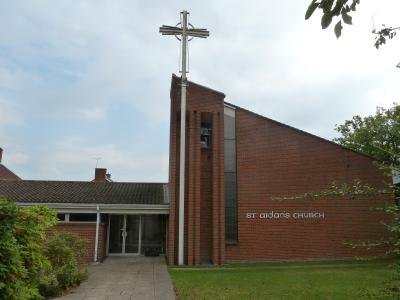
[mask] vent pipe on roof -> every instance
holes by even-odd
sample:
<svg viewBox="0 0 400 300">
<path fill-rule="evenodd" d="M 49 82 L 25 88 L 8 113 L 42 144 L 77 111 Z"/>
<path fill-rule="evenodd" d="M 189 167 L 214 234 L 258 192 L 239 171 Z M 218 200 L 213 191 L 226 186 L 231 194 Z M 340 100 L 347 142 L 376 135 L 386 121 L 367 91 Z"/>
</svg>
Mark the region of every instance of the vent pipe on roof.
<svg viewBox="0 0 400 300">
<path fill-rule="evenodd" d="M 3 150 L 0 146 L 0 163 L 2 163 L 2 160 Z"/>
</svg>

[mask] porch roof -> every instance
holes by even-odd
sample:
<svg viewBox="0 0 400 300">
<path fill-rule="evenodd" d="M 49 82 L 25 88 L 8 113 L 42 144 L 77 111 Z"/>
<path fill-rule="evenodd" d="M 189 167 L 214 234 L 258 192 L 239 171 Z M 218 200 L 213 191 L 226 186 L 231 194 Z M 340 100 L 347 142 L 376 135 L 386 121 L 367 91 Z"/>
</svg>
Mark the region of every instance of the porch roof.
<svg viewBox="0 0 400 300">
<path fill-rule="evenodd" d="M 152 205 L 165 205 L 169 203 L 167 185 L 166 183 L 138 183 L 116 182 L 90 182 L 68 181 L 46 181 L 26 180 L 4 181 L 0 180 L 0 195 L 16 202 L 23 203 L 48 204 L 52 203 L 65 204 L 125 204 Z"/>
</svg>

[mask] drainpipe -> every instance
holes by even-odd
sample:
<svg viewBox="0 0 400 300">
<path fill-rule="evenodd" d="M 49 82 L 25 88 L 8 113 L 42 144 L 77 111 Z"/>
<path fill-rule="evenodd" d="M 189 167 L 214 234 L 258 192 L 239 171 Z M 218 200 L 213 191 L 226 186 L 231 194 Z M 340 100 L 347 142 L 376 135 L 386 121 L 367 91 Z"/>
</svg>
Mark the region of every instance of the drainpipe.
<svg viewBox="0 0 400 300">
<path fill-rule="evenodd" d="M 98 261 L 98 249 L 99 231 L 100 215 L 100 211 L 99 206 L 98 204 L 96 208 L 97 212 L 96 227 L 95 243 L 94 256 L 94 263 L 97 263 Z"/>
</svg>

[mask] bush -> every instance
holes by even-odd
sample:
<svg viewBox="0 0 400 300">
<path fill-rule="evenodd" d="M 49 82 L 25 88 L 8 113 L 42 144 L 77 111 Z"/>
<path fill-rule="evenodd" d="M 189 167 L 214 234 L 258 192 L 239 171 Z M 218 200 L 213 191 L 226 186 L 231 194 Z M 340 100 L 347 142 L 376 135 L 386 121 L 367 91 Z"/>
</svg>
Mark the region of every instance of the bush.
<svg viewBox="0 0 400 300">
<path fill-rule="evenodd" d="M 54 273 L 58 282 L 60 288 L 62 289 L 79 284 L 85 277 L 85 273 L 81 259 L 85 254 L 85 242 L 77 236 L 73 234 L 65 232 L 54 232 L 53 237 L 49 239 L 46 245 L 46 255 L 49 259 L 52 265 Z"/>
<path fill-rule="evenodd" d="M 39 291 L 41 295 L 46 297 L 49 296 L 55 296 L 59 294 L 60 294 L 60 286 L 56 276 L 52 270 L 48 274 L 44 274 L 39 278 L 38 287 Z"/>
<path fill-rule="evenodd" d="M 0 197 L 0 300 L 36 300 L 43 299 L 43 296 L 54 296 L 59 294 L 62 289 L 76 285 L 84 279 L 85 273 L 82 263 L 82 258 L 85 254 L 85 242 L 73 234 L 56 232 L 46 243 L 47 231 L 57 223 L 56 211 L 43 206 L 37 206 L 25 208 L 19 207 L 13 202 Z"/>
<path fill-rule="evenodd" d="M 20 208 L 14 203 L 5 199 L 0 199 L 0 299 L 14 300 L 29 299 L 42 299 L 38 287 L 38 282 L 39 274 L 45 270 L 50 270 L 50 262 L 44 255 L 44 242 L 46 235 L 46 229 L 52 226 L 56 223 L 56 215 L 54 211 L 45 207 L 40 207 Z"/>
</svg>

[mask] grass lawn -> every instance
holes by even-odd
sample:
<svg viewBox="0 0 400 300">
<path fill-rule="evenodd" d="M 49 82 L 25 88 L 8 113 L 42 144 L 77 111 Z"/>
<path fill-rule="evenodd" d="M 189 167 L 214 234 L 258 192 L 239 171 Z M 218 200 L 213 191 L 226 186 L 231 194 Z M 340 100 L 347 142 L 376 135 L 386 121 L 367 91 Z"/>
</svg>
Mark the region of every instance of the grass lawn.
<svg viewBox="0 0 400 300">
<path fill-rule="evenodd" d="M 337 261 L 333 262 L 262 263 L 252 264 L 231 264 L 223 267 L 207 268 L 190 268 L 186 267 L 178 268 L 168 268 L 180 300 L 189 299 L 363 299 L 364 291 L 377 291 L 384 281 L 390 277 L 391 273 L 389 266 L 391 262 L 360 262 Z"/>
</svg>

